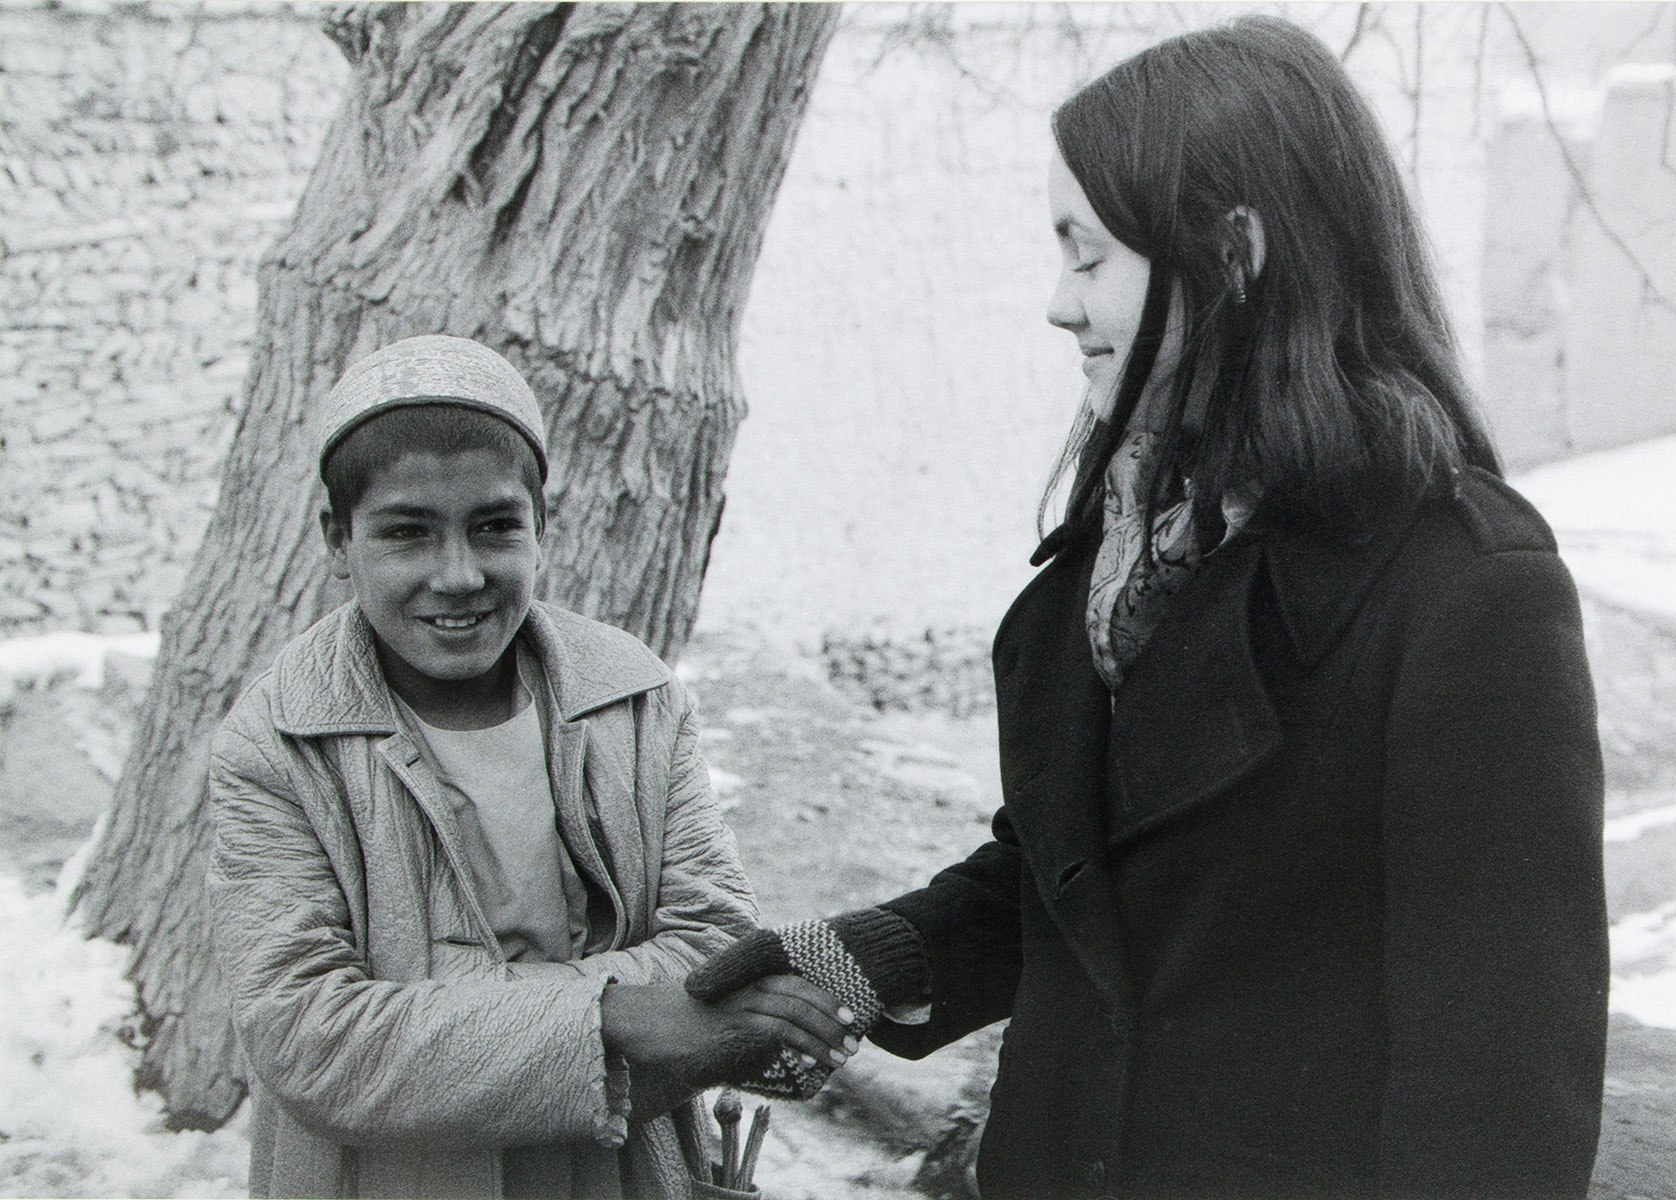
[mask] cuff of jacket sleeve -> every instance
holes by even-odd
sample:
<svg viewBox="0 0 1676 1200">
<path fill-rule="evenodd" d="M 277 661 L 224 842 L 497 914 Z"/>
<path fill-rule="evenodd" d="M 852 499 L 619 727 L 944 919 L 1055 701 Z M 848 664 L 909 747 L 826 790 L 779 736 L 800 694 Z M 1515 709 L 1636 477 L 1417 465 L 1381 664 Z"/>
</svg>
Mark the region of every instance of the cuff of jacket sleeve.
<svg viewBox="0 0 1676 1200">
<path fill-rule="evenodd" d="M 588 981 L 594 985 L 588 1012 L 588 1024 L 584 1037 L 594 1062 L 590 1085 L 591 1134 L 596 1142 L 614 1149 L 620 1149 L 628 1139 L 629 1097 L 629 1064 L 620 1054 L 606 1049 L 603 1036 L 602 998 L 605 987 L 614 980 L 607 975 Z"/>
<path fill-rule="evenodd" d="M 884 1008 L 882 1014 L 884 1019 L 894 1024 L 903 1025 L 920 1025 L 927 1024 L 931 1021 L 932 1007 L 930 1001 L 925 1002 L 897 1004 Z"/>
<path fill-rule="evenodd" d="M 930 980 L 929 955 L 925 940 L 915 926 L 900 915 L 882 908 L 868 908 L 841 914 L 829 922 L 872 986 L 884 1008 L 925 1003 Z"/>
</svg>

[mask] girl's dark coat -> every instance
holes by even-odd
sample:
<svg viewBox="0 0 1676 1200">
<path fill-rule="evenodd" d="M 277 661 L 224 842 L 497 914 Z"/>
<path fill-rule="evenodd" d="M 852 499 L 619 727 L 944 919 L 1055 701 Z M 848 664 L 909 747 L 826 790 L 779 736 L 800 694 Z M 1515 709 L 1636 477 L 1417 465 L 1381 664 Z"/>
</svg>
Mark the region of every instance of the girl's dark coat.
<svg viewBox="0 0 1676 1200">
<path fill-rule="evenodd" d="M 1093 668 L 1082 619 L 1093 547 L 1063 553 L 1019 595 L 994 646 L 1004 799 L 992 842 L 890 907 L 918 926 L 931 948 L 934 1003 L 929 1025 L 881 1027 L 875 1040 L 912 1058 L 1010 1015 L 978 1169 L 984 1198 L 1021 1197 L 1583 1197 L 1594 1157 L 1601 1098 L 1608 968 L 1601 860 L 1602 771 L 1576 594 L 1542 518 L 1496 478 L 1469 470 L 1447 497 L 1389 515 L 1373 537 L 1350 549 L 1294 535 L 1241 535 L 1213 554 L 1177 598 L 1112 706 Z"/>
</svg>

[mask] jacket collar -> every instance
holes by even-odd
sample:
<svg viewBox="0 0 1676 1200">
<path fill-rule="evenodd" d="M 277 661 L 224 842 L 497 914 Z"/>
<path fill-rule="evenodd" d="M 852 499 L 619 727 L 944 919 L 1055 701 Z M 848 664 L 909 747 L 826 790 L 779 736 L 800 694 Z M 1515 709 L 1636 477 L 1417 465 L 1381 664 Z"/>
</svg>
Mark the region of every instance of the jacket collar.
<svg viewBox="0 0 1676 1200">
<path fill-rule="evenodd" d="M 1317 667 L 1345 632 L 1418 516 L 1416 506 L 1398 506 L 1356 542 L 1336 541 L 1304 532 L 1244 530 L 1207 558 L 1194 581 L 1172 600 L 1148 647 L 1132 669 L 1114 708 L 1092 665 L 1082 612 L 1095 544 L 1086 538 L 1068 547 L 1022 593 L 996 636 L 996 662 L 1004 785 L 1022 835 L 1054 878 L 1086 856 L 1089 844 L 1123 846 L 1157 824 L 1222 791 L 1260 765 L 1280 742 L 1281 730 L 1257 656 L 1249 610 L 1256 590 L 1269 585 L 1294 654 L 1305 671 Z M 1116 738 L 1115 757 L 1108 761 L 1108 734 Z"/>
<path fill-rule="evenodd" d="M 1316 666 L 1341 636 L 1418 518 L 1422 506 L 1410 503 L 1394 505 L 1355 540 L 1335 539 L 1303 530 L 1278 530 L 1259 535 L 1241 534 L 1241 538 L 1255 536 L 1260 540 L 1262 558 L 1281 618 L 1300 664 L 1307 669 Z"/>
<path fill-rule="evenodd" d="M 1256 541 L 1288 635 L 1303 667 L 1314 667 L 1337 640 L 1419 516 L 1422 505 L 1398 503 L 1382 514 L 1361 536 L 1348 539 L 1297 529 L 1260 530 L 1249 525 L 1216 552 L 1224 557 Z M 1031 557 L 1032 566 L 1053 560 L 1076 560 L 1097 541 L 1099 530 L 1067 523 L 1048 533 Z"/>
<path fill-rule="evenodd" d="M 276 664 L 275 724 L 283 733 L 300 737 L 395 734 L 402 728 L 395 714 L 392 697 L 377 660 L 372 628 L 353 600 L 327 616 L 283 650 Z M 667 667 L 648 651 L 628 652 L 630 637 L 557 607 L 538 602 L 533 605 L 519 633 L 538 658 L 549 681 L 560 719 L 568 723 L 618 700 L 662 686 L 671 678 Z"/>
<path fill-rule="evenodd" d="M 996 634 L 995 661 L 1002 776 L 1006 807 L 1045 906 L 1111 1012 L 1121 1013 L 1134 1002 L 1122 964 L 1124 936 L 1118 916 L 1119 865 L 1106 851 L 1120 851 L 1149 830 L 1222 793 L 1263 765 L 1284 736 L 1256 657 L 1249 611 L 1253 592 L 1267 575 L 1299 659 L 1317 664 L 1348 626 L 1417 514 L 1412 509 L 1394 514 L 1354 546 L 1297 535 L 1244 531 L 1207 558 L 1198 576 L 1174 601 L 1125 683 L 1117 705 L 1094 669 L 1082 614 L 1096 544 L 1085 538 L 1067 544 L 1017 598 Z"/>
</svg>

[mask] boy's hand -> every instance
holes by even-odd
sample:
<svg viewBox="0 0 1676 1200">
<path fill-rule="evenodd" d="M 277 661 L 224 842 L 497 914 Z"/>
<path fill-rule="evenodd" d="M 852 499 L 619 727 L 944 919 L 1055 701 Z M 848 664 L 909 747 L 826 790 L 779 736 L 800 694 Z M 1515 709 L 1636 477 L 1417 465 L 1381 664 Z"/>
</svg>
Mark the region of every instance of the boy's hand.
<svg viewBox="0 0 1676 1200">
<path fill-rule="evenodd" d="M 844 1005 L 853 1037 L 864 1037 L 887 1006 L 925 1001 L 930 983 L 929 953 L 922 936 L 910 922 L 886 908 L 869 908 L 776 929 L 753 931 L 707 960 L 689 975 L 684 986 L 692 996 L 714 1003 L 735 995 L 763 980 L 793 974 L 835 994 Z M 809 1099 L 823 1087 L 833 1067 L 831 1061 L 785 1053 L 774 1060 L 757 1078 L 738 1082 L 763 1094 Z"/>
<path fill-rule="evenodd" d="M 680 1075 L 694 1089 L 753 1078 L 786 1047 L 809 1065 L 841 1066 L 859 1046 L 845 1018 L 852 1017 L 828 992 L 795 975 L 776 975 L 759 979 L 712 1003 L 699 1002 L 678 985 L 608 985 L 601 998 L 602 1034 L 606 1045 L 634 1064 Z"/>
</svg>

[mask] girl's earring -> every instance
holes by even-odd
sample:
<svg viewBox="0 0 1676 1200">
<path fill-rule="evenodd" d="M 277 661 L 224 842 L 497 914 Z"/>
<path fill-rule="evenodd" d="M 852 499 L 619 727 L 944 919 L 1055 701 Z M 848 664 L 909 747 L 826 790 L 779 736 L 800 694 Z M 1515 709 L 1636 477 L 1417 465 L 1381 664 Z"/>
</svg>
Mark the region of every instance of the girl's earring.
<svg viewBox="0 0 1676 1200">
<path fill-rule="evenodd" d="M 1230 209 L 1225 218 L 1232 232 L 1223 252 L 1224 264 L 1229 276 L 1229 292 L 1234 305 L 1244 305 L 1247 301 L 1247 283 L 1261 267 L 1262 245 L 1262 226 L 1254 212 L 1243 204 Z"/>
</svg>

